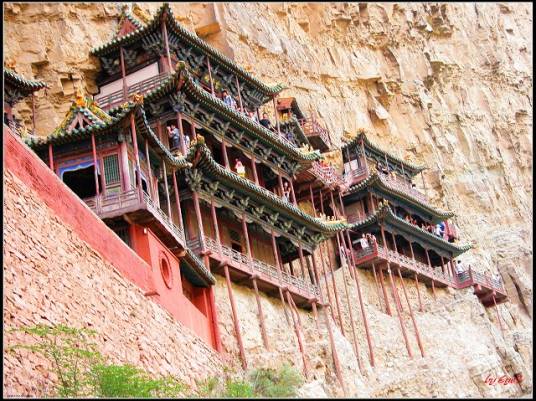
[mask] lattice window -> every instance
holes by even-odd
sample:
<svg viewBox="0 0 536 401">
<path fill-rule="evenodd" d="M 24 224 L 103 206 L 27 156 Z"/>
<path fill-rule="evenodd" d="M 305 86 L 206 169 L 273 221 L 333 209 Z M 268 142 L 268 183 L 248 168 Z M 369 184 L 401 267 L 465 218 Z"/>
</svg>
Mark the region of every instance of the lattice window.
<svg viewBox="0 0 536 401">
<path fill-rule="evenodd" d="M 105 182 L 107 186 L 112 186 L 120 183 L 120 175 L 118 155 L 116 154 L 111 154 L 113 155 L 105 156 L 103 159 L 104 168 Z"/>
</svg>

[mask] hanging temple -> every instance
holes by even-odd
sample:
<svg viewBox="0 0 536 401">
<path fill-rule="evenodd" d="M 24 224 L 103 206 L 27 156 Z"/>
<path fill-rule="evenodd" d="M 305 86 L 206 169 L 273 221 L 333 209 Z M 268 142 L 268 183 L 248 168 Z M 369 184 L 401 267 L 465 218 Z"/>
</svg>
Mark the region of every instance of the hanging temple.
<svg viewBox="0 0 536 401">
<path fill-rule="evenodd" d="M 293 317 L 298 307 L 312 311 L 316 320 L 319 313 L 330 314 L 342 331 L 344 324 L 335 280 L 327 281 L 337 269 L 347 269 L 358 288 L 361 316 L 365 325 L 370 362 L 374 366 L 374 349 L 359 286 L 358 270 L 372 271 L 380 303 L 386 314 L 398 316 L 410 356 L 410 348 L 401 315 L 402 307 L 394 279 L 398 276 L 402 285 L 416 283 L 420 312 L 423 308 L 419 291 L 419 281 L 432 289 L 448 287 L 457 290 L 470 287 L 486 308 L 507 301 L 504 285 L 497 275 L 484 274 L 455 260 L 471 247 L 459 243 L 452 212 L 435 208 L 412 182 L 425 168 L 408 162 L 372 143 L 370 134 L 362 130 L 336 149 L 329 133 L 318 118 L 302 113 L 295 98 L 279 96 L 285 87 L 266 85 L 175 21 L 170 5 L 166 3 L 143 24 L 124 7 L 114 39 L 91 50 L 103 65 L 97 79 L 98 93 L 92 97 L 78 93 L 62 123 L 49 136 L 38 136 L 14 118 L 12 108 L 18 101 L 46 87 L 46 83 L 23 78 L 11 68 L 4 68 L 4 124 L 22 139 L 125 243 L 161 273 L 164 285 L 184 296 L 180 310 L 169 311 L 217 351 L 221 351 L 214 294 L 215 275 L 225 276 L 242 366 L 248 366 L 230 282 L 253 288 L 258 300 L 259 291 L 281 300 L 289 324 L 299 324 Z M 338 379 L 342 381 L 332 330 L 327 324 Z M 264 345 L 269 346 L 261 305 L 257 302 Z M 421 354 L 425 355 L 411 306 L 409 308 Z M 275 110 L 267 119 L 260 112 L 267 104 Z M 393 312 L 386 288 L 396 294 Z M 179 272 L 178 280 L 170 280 L 172 270 Z M 187 314 L 194 315 L 197 323 L 193 324 Z M 340 166 L 326 160 L 340 159 Z"/>
</svg>

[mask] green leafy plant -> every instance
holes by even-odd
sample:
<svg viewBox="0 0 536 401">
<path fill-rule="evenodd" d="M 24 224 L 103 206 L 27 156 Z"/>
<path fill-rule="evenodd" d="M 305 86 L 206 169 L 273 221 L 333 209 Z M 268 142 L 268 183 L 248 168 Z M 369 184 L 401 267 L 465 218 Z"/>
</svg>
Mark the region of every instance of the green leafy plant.
<svg viewBox="0 0 536 401">
<path fill-rule="evenodd" d="M 253 387 L 250 383 L 239 380 L 235 381 L 236 380 L 226 380 L 225 391 L 223 394 L 223 397 L 228 398 L 251 398 L 255 396 Z"/>
<path fill-rule="evenodd" d="M 250 375 L 250 380 L 252 383 L 255 395 L 259 397 L 293 397 L 297 395 L 297 390 L 303 382 L 302 376 L 293 368 L 288 365 L 283 365 L 279 370 L 262 368 L 254 371 Z"/>
</svg>

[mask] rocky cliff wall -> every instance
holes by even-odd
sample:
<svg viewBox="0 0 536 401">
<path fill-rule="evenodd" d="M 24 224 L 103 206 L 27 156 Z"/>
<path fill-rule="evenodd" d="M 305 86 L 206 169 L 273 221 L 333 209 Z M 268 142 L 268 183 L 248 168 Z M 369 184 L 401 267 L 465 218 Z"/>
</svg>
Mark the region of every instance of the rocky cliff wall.
<svg viewBox="0 0 536 401">
<path fill-rule="evenodd" d="M 498 307 L 507 327 L 504 341 L 497 330 L 494 310 L 484 310 L 470 291 L 448 292 L 441 290 L 437 302 L 429 299 L 424 312 L 416 315 L 428 356 L 409 361 L 401 336 L 397 319 L 380 312 L 375 300 L 372 280 L 367 273 L 361 273 L 370 325 L 378 347 L 378 366 L 367 376 L 357 374 L 358 367 L 348 359 L 347 375 L 358 381 L 355 389 L 373 395 L 513 395 L 519 388 L 483 385 L 482 376 L 490 372 L 509 371 L 510 366 L 531 370 L 532 268 L 532 8 L 531 4 L 411 3 L 341 3 L 187 4 L 171 4 L 176 16 L 183 23 L 267 83 L 283 83 L 290 88 L 282 95 L 295 96 L 303 110 L 316 109 L 338 144 L 343 135 L 365 127 L 379 145 L 414 162 L 425 163 L 429 168 L 417 185 L 440 207 L 454 210 L 462 241 L 475 245 L 463 258 L 476 269 L 500 271 L 512 302 Z M 52 88 L 37 95 L 37 130 L 45 136 L 62 120 L 77 86 L 95 93 L 94 79 L 99 68 L 97 60 L 89 56 L 90 48 L 109 39 L 117 24 L 118 8 L 115 4 L 5 4 L 5 59 L 15 60 L 17 72 L 46 81 Z M 273 321 L 274 341 L 280 343 L 278 358 L 263 349 L 253 309 L 255 305 L 250 290 L 237 287 L 242 324 L 253 326 L 246 336 L 246 353 L 255 360 L 277 362 L 291 357 L 301 367 L 297 350 L 290 354 L 292 333 L 278 308 L 268 306 L 267 319 Z M 317 336 L 310 322 L 311 359 L 320 358 L 316 363 L 319 383 L 332 393 L 336 388 L 325 335 Z M 224 345 L 237 356 L 229 315 L 221 320 Z M 216 297 L 223 317 L 228 303 L 223 285 L 219 280 Z M 159 3 L 138 3 L 138 15 L 153 14 Z M 27 101 L 15 111 L 29 123 L 31 106 Z M 366 350 L 361 322 L 358 339 L 361 353 Z M 339 336 L 341 347 L 351 347 L 345 337 Z M 277 305 L 277 301 L 263 298 L 263 303 Z M 419 353 L 410 334 L 414 355 Z M 409 316 L 404 320 L 411 333 Z"/>
</svg>

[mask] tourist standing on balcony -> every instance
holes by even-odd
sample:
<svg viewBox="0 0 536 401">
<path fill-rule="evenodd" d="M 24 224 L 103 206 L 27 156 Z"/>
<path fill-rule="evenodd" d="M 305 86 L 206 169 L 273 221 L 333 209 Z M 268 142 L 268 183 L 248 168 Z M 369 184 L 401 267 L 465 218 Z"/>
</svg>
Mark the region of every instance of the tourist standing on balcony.
<svg viewBox="0 0 536 401">
<path fill-rule="evenodd" d="M 233 109 L 236 109 L 236 101 L 231 97 L 227 91 L 227 90 L 224 89 L 222 92 L 222 99 L 225 104 L 229 107 Z"/>
<path fill-rule="evenodd" d="M 247 112 L 249 118 L 258 123 L 259 121 L 257 115 L 253 111 L 249 110 Z"/>
<path fill-rule="evenodd" d="M 462 264 L 461 260 L 458 260 L 456 266 L 456 271 L 459 276 L 465 272 L 465 269 L 463 265 Z"/>
<path fill-rule="evenodd" d="M 184 141 L 186 150 L 188 150 L 190 147 L 191 142 L 190 138 L 188 134 L 185 134 L 184 137 Z"/>
<path fill-rule="evenodd" d="M 239 159 L 237 159 L 239 158 L 235 159 L 235 165 L 234 167 L 237 174 L 238 175 L 243 178 L 246 178 L 246 174 L 245 167 Z"/>
<path fill-rule="evenodd" d="M 171 126 L 167 126 L 168 134 L 168 135 L 171 141 L 170 145 L 170 149 L 177 149 L 179 146 L 179 131 L 175 124 L 172 123 Z"/>
<path fill-rule="evenodd" d="M 363 233 L 361 239 L 360 237 L 359 242 L 363 250 L 364 250 L 368 249 L 369 245 L 369 241 L 365 233 Z"/>
<path fill-rule="evenodd" d="M 291 192 L 289 184 L 285 181 L 283 185 L 283 195 L 282 197 L 284 201 L 289 202 L 290 198 L 290 194 Z"/>
<path fill-rule="evenodd" d="M 438 224 L 435 226 L 434 233 L 435 235 L 442 238 L 443 234 L 443 232 L 442 232 L 440 224 Z"/>
<path fill-rule="evenodd" d="M 268 115 L 265 111 L 262 116 L 263 118 L 258 122 L 266 128 L 270 130 L 272 130 L 272 128 L 270 120 L 268 119 Z"/>
</svg>

